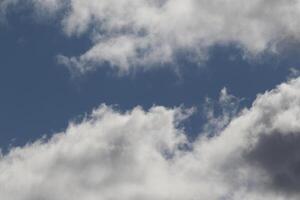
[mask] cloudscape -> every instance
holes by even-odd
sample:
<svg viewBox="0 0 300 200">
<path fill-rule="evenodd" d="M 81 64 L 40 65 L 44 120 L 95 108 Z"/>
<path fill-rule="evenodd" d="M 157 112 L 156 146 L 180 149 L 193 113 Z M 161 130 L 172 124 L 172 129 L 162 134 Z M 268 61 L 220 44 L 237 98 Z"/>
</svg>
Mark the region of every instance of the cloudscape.
<svg viewBox="0 0 300 200">
<path fill-rule="evenodd" d="M 0 5 L 0 122 L 0 200 L 71 200 L 75 199 L 92 200 L 237 200 L 300 200 L 300 62 L 299 58 L 300 38 L 300 0 L 184 0 L 1 0 Z"/>
</svg>

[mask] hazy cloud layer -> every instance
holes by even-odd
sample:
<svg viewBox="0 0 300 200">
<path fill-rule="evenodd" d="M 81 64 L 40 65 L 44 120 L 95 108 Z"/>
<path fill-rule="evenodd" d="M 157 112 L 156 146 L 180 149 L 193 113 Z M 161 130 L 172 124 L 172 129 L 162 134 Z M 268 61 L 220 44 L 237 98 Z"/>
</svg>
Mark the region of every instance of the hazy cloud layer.
<svg viewBox="0 0 300 200">
<path fill-rule="evenodd" d="M 78 72 L 84 72 L 95 69 L 105 63 L 109 63 L 113 67 L 123 72 L 139 67 L 146 69 L 155 66 L 168 63 L 176 63 L 177 55 L 183 52 L 187 53 L 196 62 L 200 62 L 207 57 L 207 50 L 212 46 L 218 44 L 234 44 L 241 47 L 247 55 L 256 55 L 266 50 L 276 52 L 278 43 L 288 39 L 299 40 L 300 24 L 299 20 L 300 14 L 300 0 L 227 0 L 223 1 L 217 0 L 111 0 L 30 0 L 23 1 L 12 0 L 4 0 L 0 5 L 3 14 L 9 5 L 20 5 L 26 2 L 32 5 L 36 11 L 43 10 L 55 16 L 56 11 L 63 10 L 64 14 L 60 17 L 63 30 L 69 37 L 87 35 L 91 38 L 92 44 L 89 50 L 73 57 L 58 56 L 58 61 Z"/>
<path fill-rule="evenodd" d="M 102 105 L 81 123 L 71 123 L 65 132 L 56 134 L 49 140 L 41 140 L 25 146 L 11 149 L 9 153 L 0 157 L 0 197 L 7 200 L 71 200 L 75 199 L 98 200 L 117 200 L 121 198 L 125 200 L 137 199 L 142 200 L 193 200 L 197 199 L 224 200 L 238 200 L 242 199 L 257 200 L 296 200 L 300 198 L 299 189 L 300 177 L 299 173 L 300 159 L 299 155 L 300 149 L 298 144 L 300 140 L 300 79 L 295 79 L 279 86 L 275 89 L 257 97 L 251 108 L 242 111 L 232 119 L 228 125 L 217 134 L 208 136 L 203 134 L 195 141 L 191 143 L 186 140 L 184 129 L 177 128 L 180 123 L 194 111 L 180 108 L 170 109 L 156 106 L 147 111 L 139 107 L 125 113 L 121 113 L 110 107 Z M 234 98 L 223 91 L 220 99 L 227 99 Z"/>
</svg>

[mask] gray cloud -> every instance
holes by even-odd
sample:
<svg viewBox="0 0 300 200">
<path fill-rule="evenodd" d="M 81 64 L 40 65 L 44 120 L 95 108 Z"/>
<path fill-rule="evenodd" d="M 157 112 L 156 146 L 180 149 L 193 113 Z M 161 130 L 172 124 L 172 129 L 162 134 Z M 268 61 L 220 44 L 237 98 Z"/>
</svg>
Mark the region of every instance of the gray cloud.
<svg viewBox="0 0 300 200">
<path fill-rule="evenodd" d="M 251 164 L 258 168 L 263 170 L 268 176 L 271 181 L 266 184 L 271 190 L 283 192 L 287 194 L 292 193 L 299 193 L 300 191 L 300 133 L 285 133 L 276 132 L 269 134 L 262 134 L 258 139 L 257 143 L 253 149 L 249 152 L 247 152 L 245 156 Z"/>
</svg>

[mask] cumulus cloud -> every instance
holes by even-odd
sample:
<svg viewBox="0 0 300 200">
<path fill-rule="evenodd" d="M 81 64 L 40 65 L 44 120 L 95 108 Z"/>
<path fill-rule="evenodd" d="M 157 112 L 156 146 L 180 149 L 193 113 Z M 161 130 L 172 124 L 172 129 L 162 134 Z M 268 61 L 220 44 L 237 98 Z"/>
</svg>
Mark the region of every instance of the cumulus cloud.
<svg viewBox="0 0 300 200">
<path fill-rule="evenodd" d="M 0 158 L 0 197 L 7 200 L 69 200 L 73 199 L 102 200 L 133 199 L 146 200 L 150 199 L 165 200 L 192 200 L 199 199 L 222 200 L 238 200 L 242 199 L 257 200 L 273 199 L 278 200 L 295 200 L 300 198 L 299 185 L 300 179 L 299 173 L 300 159 L 299 155 L 300 149 L 298 144 L 300 140 L 300 78 L 289 81 L 280 85 L 275 89 L 258 96 L 250 109 L 245 109 L 235 116 L 228 125 L 217 134 L 210 136 L 204 134 L 199 136 L 195 141 L 188 141 L 184 129 L 179 124 L 193 113 L 193 109 L 188 110 L 181 108 L 168 108 L 156 106 L 145 112 L 140 106 L 126 112 L 120 112 L 109 106 L 103 105 L 94 110 L 92 114 L 79 123 L 71 123 L 66 131 L 56 134 L 48 140 L 42 139 L 22 147 L 14 148 Z M 222 96 L 223 100 L 230 97 Z"/>
<path fill-rule="evenodd" d="M 223 1 L 217 0 L 143 0 L 63 0 L 25 0 L 34 4 L 34 10 L 50 10 L 53 16 L 57 10 L 63 10 L 63 14 L 60 14 L 61 23 L 66 35 L 79 37 L 84 35 L 90 37 L 92 43 L 90 49 L 80 55 L 75 55 L 71 57 L 59 56 L 58 60 L 72 69 L 81 72 L 93 70 L 105 63 L 109 63 L 111 67 L 124 72 L 132 69 L 141 68 L 145 69 L 160 65 L 176 63 L 177 54 L 185 52 L 198 62 L 206 58 L 208 49 L 215 45 L 226 45 L 233 44 L 238 46 L 250 55 L 256 55 L 267 50 L 268 51 L 276 52 L 276 46 L 281 42 L 287 39 L 299 40 L 299 34 L 300 0 L 255 0 L 251 1 L 241 0 L 227 0 Z M 24 1 L 12 0 L 4 0 L 0 5 L 4 11 L 8 4 L 24 3 Z"/>
</svg>

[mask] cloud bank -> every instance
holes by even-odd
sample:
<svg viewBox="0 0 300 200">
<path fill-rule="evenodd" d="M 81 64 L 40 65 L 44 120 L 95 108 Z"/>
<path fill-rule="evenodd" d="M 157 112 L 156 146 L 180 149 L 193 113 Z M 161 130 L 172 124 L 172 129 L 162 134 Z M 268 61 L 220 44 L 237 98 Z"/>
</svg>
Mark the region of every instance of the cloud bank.
<svg viewBox="0 0 300 200">
<path fill-rule="evenodd" d="M 250 1 L 242 0 L 184 0 L 90 0 L 28 0 L 24 1 L 14 0 L 5 0 L 0 3 L 0 10 L 4 13 L 8 7 L 16 7 L 27 2 L 39 13 L 46 13 L 41 11 L 47 11 L 48 16 L 59 16 L 62 27 L 67 36 L 72 37 L 88 36 L 91 41 L 90 49 L 80 55 L 75 55 L 71 57 L 66 57 L 62 55 L 58 57 L 59 62 L 69 66 L 71 70 L 83 73 L 94 70 L 107 63 L 112 67 L 122 72 L 138 68 L 145 69 L 167 64 L 176 64 L 178 58 L 183 52 L 195 62 L 200 62 L 207 58 L 207 52 L 213 45 L 228 45 L 233 44 L 243 49 L 246 54 L 257 55 L 266 51 L 276 52 L 278 44 L 287 39 L 299 40 L 300 24 L 299 20 L 300 14 L 300 0 L 254 0 Z"/>
<path fill-rule="evenodd" d="M 217 134 L 212 135 L 202 134 L 194 142 L 189 142 L 186 138 L 186 134 L 180 123 L 192 114 L 193 110 L 188 110 L 181 108 L 168 108 L 156 106 L 147 111 L 139 107 L 127 112 L 120 112 L 109 106 L 103 105 L 94 110 L 92 114 L 79 123 L 71 123 L 64 132 L 55 134 L 50 140 L 40 140 L 28 145 L 11 149 L 9 153 L 0 157 L 0 195 L 2 199 L 11 200 L 71 200 L 75 199 L 98 200 L 117 200 L 121 198 L 125 200 L 137 199 L 142 200 L 183 200 L 207 199 L 214 200 L 238 200 L 242 199 L 257 200 L 273 199 L 278 200 L 295 200 L 300 198 L 299 186 L 300 180 L 300 149 L 299 145 L 300 137 L 300 78 L 281 84 L 275 89 L 258 96 L 250 109 L 244 109 L 231 120 L 229 124 Z M 233 97 L 225 97 L 226 91 L 222 91 L 221 99 Z"/>
</svg>

